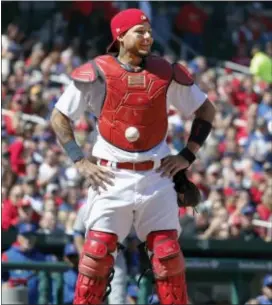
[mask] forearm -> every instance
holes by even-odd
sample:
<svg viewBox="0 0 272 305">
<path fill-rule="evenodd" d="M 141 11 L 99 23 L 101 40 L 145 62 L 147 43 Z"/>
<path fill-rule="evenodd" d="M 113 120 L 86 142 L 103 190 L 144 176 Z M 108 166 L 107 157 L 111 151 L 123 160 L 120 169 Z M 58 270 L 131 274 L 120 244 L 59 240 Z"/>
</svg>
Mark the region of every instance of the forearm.
<svg viewBox="0 0 272 305">
<path fill-rule="evenodd" d="M 212 124 L 213 121 L 215 116 L 215 108 L 211 102 L 207 100 L 203 104 L 195 113 L 195 119 L 200 119 L 209 123 Z M 189 139 L 187 144 L 187 148 L 189 149 L 195 154 L 198 152 L 201 147 L 201 144 L 197 143 L 198 142 L 193 141 L 191 136 L 193 132 L 195 132 L 192 127 L 190 138 L 189 136 Z M 201 130 L 200 128 L 199 132 L 203 132 L 205 130 Z"/>
<path fill-rule="evenodd" d="M 52 113 L 51 120 L 51 124 L 54 131 L 60 143 L 63 147 L 70 159 L 75 163 L 83 159 L 84 159 L 84 155 L 81 149 L 77 144 L 75 140 L 74 134 L 71 126 L 70 119 L 68 118 L 55 108 Z"/>
<path fill-rule="evenodd" d="M 74 134 L 71 126 L 70 119 L 63 114 L 55 108 L 54 107 L 51 117 L 51 125 L 55 133 L 57 138 L 62 146 L 63 146 L 69 142 L 75 140 Z"/>
<path fill-rule="evenodd" d="M 212 127 L 212 123 L 214 119 L 215 115 L 215 108 L 211 102 L 207 98 L 206 101 L 199 107 L 195 113 L 195 118 L 193 121 L 191 130 L 189 138 L 187 144 L 178 154 L 185 159 L 190 165 L 194 162 L 196 158 L 196 154 L 204 143 L 209 135 L 211 131 Z"/>
</svg>

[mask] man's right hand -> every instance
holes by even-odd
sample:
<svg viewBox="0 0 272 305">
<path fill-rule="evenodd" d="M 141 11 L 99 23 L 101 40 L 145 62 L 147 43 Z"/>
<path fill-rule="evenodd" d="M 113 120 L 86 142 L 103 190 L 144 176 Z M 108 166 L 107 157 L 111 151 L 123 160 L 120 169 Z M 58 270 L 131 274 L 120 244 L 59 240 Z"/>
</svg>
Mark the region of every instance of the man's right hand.
<svg viewBox="0 0 272 305">
<path fill-rule="evenodd" d="M 113 185 L 114 185 L 112 179 L 115 177 L 113 173 L 108 170 L 101 167 L 95 164 L 84 158 L 75 163 L 75 165 L 80 174 L 86 178 L 90 185 L 93 189 L 99 192 L 99 187 L 101 187 L 105 190 L 107 190 L 106 184 Z"/>
</svg>

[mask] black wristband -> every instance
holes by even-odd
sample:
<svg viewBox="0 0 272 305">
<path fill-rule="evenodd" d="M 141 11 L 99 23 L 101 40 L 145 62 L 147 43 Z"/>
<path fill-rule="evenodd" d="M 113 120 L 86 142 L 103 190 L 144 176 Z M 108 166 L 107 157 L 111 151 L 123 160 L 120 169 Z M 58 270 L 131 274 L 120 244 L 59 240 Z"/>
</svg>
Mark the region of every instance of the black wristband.
<svg viewBox="0 0 272 305">
<path fill-rule="evenodd" d="M 209 122 L 205 120 L 199 118 L 195 118 L 192 125 L 190 137 L 189 136 L 188 142 L 191 141 L 196 143 L 201 146 L 202 146 L 209 135 L 211 131 L 212 127 L 212 124 Z"/>
<path fill-rule="evenodd" d="M 84 155 L 82 151 L 75 141 L 73 140 L 72 140 L 67 143 L 63 145 L 64 148 L 67 154 L 73 162 L 76 162 L 84 158 Z"/>
<path fill-rule="evenodd" d="M 183 148 L 179 153 L 180 157 L 181 156 L 185 159 L 190 163 L 190 165 L 195 161 L 196 157 L 194 153 L 190 151 L 187 147 Z"/>
</svg>

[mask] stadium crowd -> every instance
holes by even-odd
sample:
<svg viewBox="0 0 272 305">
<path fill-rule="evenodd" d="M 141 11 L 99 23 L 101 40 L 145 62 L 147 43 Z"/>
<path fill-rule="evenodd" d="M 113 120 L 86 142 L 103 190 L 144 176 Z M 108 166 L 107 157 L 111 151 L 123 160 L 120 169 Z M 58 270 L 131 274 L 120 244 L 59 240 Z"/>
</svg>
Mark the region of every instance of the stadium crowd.
<svg viewBox="0 0 272 305">
<path fill-rule="evenodd" d="M 217 112 L 213 130 L 206 144 L 200 151 L 198 160 L 190 167 L 189 176 L 198 186 L 202 193 L 203 199 L 197 208 L 197 214 L 189 208 L 180 208 L 180 220 L 184 237 L 195 237 L 203 239 L 262 239 L 267 242 L 272 242 L 272 231 L 268 227 L 256 225 L 260 220 L 267 223 L 272 221 L 272 29 L 270 24 L 251 14 L 242 25 L 238 23 L 232 31 L 231 43 L 237 52 L 232 58 L 233 62 L 248 66 L 252 74 L 237 73 L 230 69 L 218 69 L 215 65 L 210 65 L 207 57 L 199 56 L 185 60 L 177 55 L 164 53 L 165 58 L 170 61 L 176 60 L 188 68 L 197 83 L 207 94 L 210 100 L 216 104 Z M 85 203 L 87 196 L 87 185 L 56 141 L 48 120 L 55 103 L 69 82 L 69 75 L 74 68 L 100 52 L 92 46 L 86 49 L 83 56 L 81 40 L 75 35 L 85 38 L 78 19 L 73 20 L 73 26 L 68 27 L 64 18 L 60 23 L 55 41 L 49 49 L 42 34 L 45 29 L 28 38 L 16 23 L 10 23 L 2 37 L 2 163 L 2 231 L 18 226 L 19 234 L 16 243 L 29 246 L 24 238 L 25 233 L 36 231 L 44 234 L 73 233 L 73 226 L 78 209 Z M 173 108 L 169 114 L 169 131 L 167 140 L 173 153 L 181 150 L 189 134 L 192 118 L 185 118 Z M 95 137 L 95 118 L 88 113 L 75 122 L 75 138 L 82 147 L 85 154 L 91 158 L 92 144 Z M 186 7 L 202 16 L 200 24 L 195 25 L 194 30 L 178 27 L 174 30 L 183 31 L 185 41 L 202 53 L 202 46 L 196 43 L 198 37 L 202 36 L 201 27 L 208 17 L 206 12 L 199 13 L 200 7 Z M 165 8 L 162 4 L 152 16 L 154 24 L 167 21 Z M 111 15 L 119 8 L 112 7 L 106 11 Z M 185 13 L 180 11 L 176 18 L 181 18 Z M 166 28 L 162 38 L 168 40 Z"/>
</svg>

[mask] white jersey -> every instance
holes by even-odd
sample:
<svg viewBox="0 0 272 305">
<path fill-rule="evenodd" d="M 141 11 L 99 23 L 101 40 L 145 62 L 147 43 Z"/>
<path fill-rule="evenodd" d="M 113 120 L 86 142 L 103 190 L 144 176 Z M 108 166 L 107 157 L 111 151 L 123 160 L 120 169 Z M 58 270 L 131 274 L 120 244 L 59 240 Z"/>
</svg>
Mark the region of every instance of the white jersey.
<svg viewBox="0 0 272 305">
<path fill-rule="evenodd" d="M 102 108 L 104 99 L 101 96 L 101 90 L 97 90 L 96 84 L 98 81 L 91 83 L 80 83 L 72 81 L 59 99 L 55 106 L 58 110 L 72 120 L 77 120 L 85 111 L 89 111 L 98 118 L 99 118 Z M 119 149 L 103 139 L 98 130 L 98 134 L 93 149 L 93 156 L 100 159 L 104 159 L 115 162 L 140 162 L 148 160 L 152 160 L 156 163 L 171 153 L 165 139 L 161 143 L 149 150 L 144 152 L 130 152 Z M 207 98 L 207 96 L 197 85 L 187 86 L 180 85 L 176 81 L 172 80 L 167 92 L 167 112 L 172 104 L 184 117 L 190 117 L 204 102 Z"/>
</svg>

